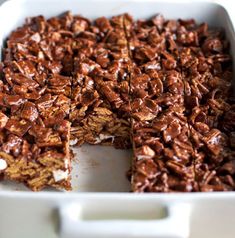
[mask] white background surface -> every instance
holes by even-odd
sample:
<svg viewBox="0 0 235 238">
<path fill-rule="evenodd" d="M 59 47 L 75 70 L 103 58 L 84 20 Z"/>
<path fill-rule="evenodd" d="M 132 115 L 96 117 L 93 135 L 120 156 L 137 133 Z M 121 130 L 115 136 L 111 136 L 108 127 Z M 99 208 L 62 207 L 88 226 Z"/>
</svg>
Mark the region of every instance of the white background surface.
<svg viewBox="0 0 235 238">
<path fill-rule="evenodd" d="M 235 1 L 233 0 L 209 0 L 212 2 L 218 2 L 218 3 L 230 6 L 231 8 L 234 7 L 235 7 Z M 190 0 L 181 0 L 181 2 L 190 2 Z M 1 4 L 7 0 L 0 0 L 0 4 Z M 175 1 L 179 2 L 178 0 L 173 0 L 171 1 Z M 123 2 L 126 0 L 120 0 L 120 2 L 123 1 Z M 204 1 L 202 0 L 198 0 L 199 1 Z M 198 1 L 196 0 L 194 0 L 194 1 Z M 113 0 L 109 0 L 111 1 Z M 78 1 L 79 3 L 79 0 Z"/>
</svg>

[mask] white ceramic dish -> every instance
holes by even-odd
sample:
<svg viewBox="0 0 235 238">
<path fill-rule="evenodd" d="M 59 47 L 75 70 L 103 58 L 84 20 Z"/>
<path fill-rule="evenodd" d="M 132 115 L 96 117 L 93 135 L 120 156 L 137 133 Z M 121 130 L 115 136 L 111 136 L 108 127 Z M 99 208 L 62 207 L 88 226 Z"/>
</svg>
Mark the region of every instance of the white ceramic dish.
<svg viewBox="0 0 235 238">
<path fill-rule="evenodd" d="M 7 182 L 0 183 L 0 237 L 9 238 L 32 238 L 47 237 L 54 238 L 58 237 L 69 238 L 78 237 L 83 238 L 94 237 L 111 238 L 115 237 L 122 238 L 136 237 L 147 238 L 152 237 L 156 238 L 161 237 L 165 238 L 200 237 L 215 237 L 231 238 L 235 237 L 234 217 L 235 211 L 235 193 L 211 193 L 175 194 L 129 194 L 130 185 L 124 176 L 130 165 L 131 152 L 117 150 L 107 147 L 85 145 L 75 151 L 77 155 L 73 171 L 73 192 L 66 193 L 51 191 L 47 191 L 36 193 L 30 192 L 22 186 Z M 195 2 L 185 3 L 148 0 L 143 1 L 137 0 L 115 1 L 105 0 L 57 0 L 12 0 L 0 6 L 0 47 L 2 48 L 5 39 L 13 29 L 22 24 L 26 17 L 42 14 L 47 17 L 58 15 L 66 10 L 70 10 L 75 14 L 82 14 L 87 17 L 92 18 L 103 16 L 110 16 L 125 12 L 129 13 L 139 18 L 146 18 L 160 12 L 167 18 L 194 18 L 199 22 L 206 21 L 212 26 L 223 27 L 231 44 L 231 53 L 235 58 L 235 36 L 234 29 L 226 10 L 219 5 L 208 2 Z"/>
</svg>

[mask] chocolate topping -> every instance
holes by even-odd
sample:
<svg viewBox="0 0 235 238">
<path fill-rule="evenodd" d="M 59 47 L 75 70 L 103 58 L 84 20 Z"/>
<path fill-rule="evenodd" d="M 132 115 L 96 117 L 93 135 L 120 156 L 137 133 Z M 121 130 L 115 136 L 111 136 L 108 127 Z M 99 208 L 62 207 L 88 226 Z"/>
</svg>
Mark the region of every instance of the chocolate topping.
<svg viewBox="0 0 235 238">
<path fill-rule="evenodd" d="M 221 29 L 208 29 L 207 23 L 198 24 L 192 19 L 167 20 L 160 14 L 146 20 L 134 20 L 128 13 L 110 18 L 102 17 L 92 21 L 68 12 L 58 17 L 54 17 L 47 20 L 42 16 L 27 18 L 25 24 L 10 34 L 5 48 L 3 61 L 0 66 L 1 73 L 0 86 L 0 152 L 1 166 L 0 173 L 7 179 L 23 182 L 35 192 L 47 186 L 52 186 L 59 189 L 71 189 L 70 176 L 72 154 L 69 147 L 70 139 L 78 146 L 84 143 L 113 145 L 117 148 L 129 148 L 133 145 L 134 155 L 131 176 L 133 192 L 165 192 L 228 191 L 235 189 L 234 155 L 235 141 L 235 105 L 232 96 L 232 63 L 227 42 Z"/>
</svg>

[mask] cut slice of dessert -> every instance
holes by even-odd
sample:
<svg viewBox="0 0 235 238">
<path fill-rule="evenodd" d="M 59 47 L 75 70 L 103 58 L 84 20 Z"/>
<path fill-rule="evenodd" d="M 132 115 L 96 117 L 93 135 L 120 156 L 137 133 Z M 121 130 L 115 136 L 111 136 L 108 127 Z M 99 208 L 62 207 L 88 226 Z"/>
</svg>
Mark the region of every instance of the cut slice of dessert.
<svg viewBox="0 0 235 238">
<path fill-rule="evenodd" d="M 85 32 L 74 38 L 77 45 L 75 60 L 72 95 L 72 112 L 70 116 L 72 123 L 71 133 L 73 138 L 78 145 L 87 142 L 91 144 L 105 144 L 113 145 L 118 148 L 126 148 L 130 147 L 130 126 L 129 113 L 130 109 L 129 102 L 129 70 L 130 64 L 126 38 L 124 30 L 123 21 L 124 16 L 120 15 L 109 19 L 102 17 L 95 20 L 93 24 L 90 22 Z"/>
</svg>

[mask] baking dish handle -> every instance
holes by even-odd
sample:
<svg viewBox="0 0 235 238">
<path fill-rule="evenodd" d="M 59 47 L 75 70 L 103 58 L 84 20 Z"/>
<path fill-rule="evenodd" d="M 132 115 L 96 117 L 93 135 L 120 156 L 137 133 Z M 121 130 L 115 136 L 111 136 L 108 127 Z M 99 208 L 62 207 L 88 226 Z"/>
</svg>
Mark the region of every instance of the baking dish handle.
<svg viewBox="0 0 235 238">
<path fill-rule="evenodd" d="M 81 210 L 79 206 L 75 204 L 71 204 L 67 206 L 63 206 L 60 210 L 60 238 L 129 238 L 187 238 L 189 235 L 190 209 L 190 204 L 180 204 L 176 203 L 168 206 L 167 209 L 167 217 L 162 219 L 152 220 L 86 220 L 82 220 L 80 214 L 81 214 Z"/>
</svg>

